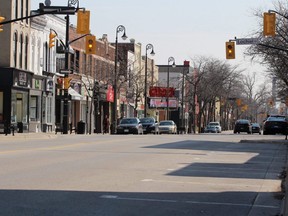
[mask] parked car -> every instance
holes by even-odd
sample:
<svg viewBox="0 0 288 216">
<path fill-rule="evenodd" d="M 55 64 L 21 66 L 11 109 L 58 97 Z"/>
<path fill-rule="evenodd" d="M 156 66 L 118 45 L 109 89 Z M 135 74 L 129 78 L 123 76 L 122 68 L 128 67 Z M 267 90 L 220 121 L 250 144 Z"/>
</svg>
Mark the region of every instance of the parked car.
<svg viewBox="0 0 288 216">
<path fill-rule="evenodd" d="M 255 133 L 259 133 L 261 136 L 261 128 L 259 123 L 252 123 L 252 134 Z"/>
<path fill-rule="evenodd" d="M 139 119 L 135 117 L 131 118 L 124 118 L 122 119 L 117 127 L 117 134 L 143 134 L 143 128 L 142 124 L 141 124 Z"/>
<path fill-rule="evenodd" d="M 271 116 L 266 119 L 263 126 L 263 135 L 274 134 L 286 134 L 286 129 L 287 131 L 288 124 L 287 120 L 285 116 Z"/>
<path fill-rule="evenodd" d="M 249 134 L 253 133 L 252 132 L 252 126 L 249 120 L 244 119 L 240 119 L 236 121 L 234 128 L 234 134 L 236 133 L 245 132 Z"/>
<path fill-rule="evenodd" d="M 217 133 L 221 133 L 222 131 L 222 130 L 221 126 L 219 122 L 211 122 L 207 125 L 210 126 L 215 126 L 216 130 L 217 128 Z"/>
<path fill-rule="evenodd" d="M 159 123 L 154 119 L 156 118 L 150 117 L 140 118 L 140 123 L 142 124 L 143 128 L 143 132 L 147 134 L 150 133 L 159 134 Z"/>
<path fill-rule="evenodd" d="M 159 134 L 165 133 L 172 134 L 176 134 L 177 132 L 177 126 L 174 121 L 170 120 L 162 120 L 164 121 L 160 121 L 159 124 Z"/>
<path fill-rule="evenodd" d="M 205 128 L 204 131 L 204 133 L 218 133 L 218 129 L 215 127 L 217 126 L 211 125 L 208 124 Z"/>
</svg>

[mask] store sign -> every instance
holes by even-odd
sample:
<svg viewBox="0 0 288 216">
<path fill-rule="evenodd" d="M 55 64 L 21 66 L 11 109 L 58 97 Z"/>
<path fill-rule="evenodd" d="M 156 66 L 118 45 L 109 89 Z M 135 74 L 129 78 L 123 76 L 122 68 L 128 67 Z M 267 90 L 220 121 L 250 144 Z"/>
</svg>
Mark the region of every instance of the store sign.
<svg viewBox="0 0 288 216">
<path fill-rule="evenodd" d="M 13 75 L 14 83 L 13 82 L 14 86 L 17 86 L 26 87 L 30 88 L 32 83 L 32 75 L 27 73 L 23 71 L 15 71 Z"/>
<path fill-rule="evenodd" d="M 175 97 L 175 88 L 171 87 L 167 88 L 168 87 L 150 87 L 149 92 L 150 97 Z"/>
<path fill-rule="evenodd" d="M 167 98 L 149 98 L 148 101 L 148 105 L 150 109 L 155 108 L 167 108 Z M 169 108 L 177 108 L 178 106 L 178 100 L 174 98 L 169 98 Z"/>
</svg>

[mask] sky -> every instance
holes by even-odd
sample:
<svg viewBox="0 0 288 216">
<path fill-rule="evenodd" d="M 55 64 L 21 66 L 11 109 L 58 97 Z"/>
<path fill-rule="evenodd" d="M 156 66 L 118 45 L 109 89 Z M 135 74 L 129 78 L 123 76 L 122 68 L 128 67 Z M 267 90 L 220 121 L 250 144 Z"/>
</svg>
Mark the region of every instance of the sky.
<svg viewBox="0 0 288 216">
<path fill-rule="evenodd" d="M 199 1 L 191 0 L 147 0 L 143 1 L 137 0 L 79 0 L 80 7 L 85 7 L 86 10 L 90 10 L 90 25 L 91 33 L 100 38 L 103 34 L 107 34 L 110 42 L 115 42 L 117 26 L 121 25 L 125 26 L 128 39 L 134 38 L 137 43 L 141 43 L 143 55 L 145 55 L 145 48 L 147 44 L 152 43 L 156 55 L 150 58 L 155 59 L 155 63 L 161 65 L 168 64 L 168 59 L 170 56 L 174 57 L 176 64 L 183 64 L 184 60 L 192 61 L 199 56 L 210 57 L 225 61 L 225 42 L 235 37 L 240 38 L 251 37 L 252 32 L 259 29 L 259 22 L 263 22 L 254 16 L 254 10 L 260 10 L 266 12 L 270 9 L 274 9 L 273 0 L 203 0 Z M 247 74 L 255 72 L 262 79 L 265 75 L 265 68 L 256 63 L 251 63 L 250 59 L 244 56 L 243 51 L 248 47 L 244 45 L 236 45 L 236 60 L 226 60 L 232 65 L 239 65 L 239 69 L 244 69 Z M 69 0 L 51 0 L 51 6 L 67 6 Z M 31 9 L 39 9 L 39 3 L 45 1 L 31 0 Z M 71 17 L 72 23 L 76 24 L 76 15 Z M 119 42 L 126 42 L 121 39 L 121 33 L 118 33 Z"/>
</svg>

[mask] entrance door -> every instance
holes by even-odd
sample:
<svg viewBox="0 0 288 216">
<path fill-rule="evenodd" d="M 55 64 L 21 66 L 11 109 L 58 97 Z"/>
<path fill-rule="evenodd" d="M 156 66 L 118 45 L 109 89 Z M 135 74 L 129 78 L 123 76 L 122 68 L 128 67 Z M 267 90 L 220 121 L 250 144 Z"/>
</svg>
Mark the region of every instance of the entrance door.
<svg viewBox="0 0 288 216">
<path fill-rule="evenodd" d="M 23 94 L 17 94 L 16 110 L 16 122 L 22 122 L 23 118 Z"/>
</svg>

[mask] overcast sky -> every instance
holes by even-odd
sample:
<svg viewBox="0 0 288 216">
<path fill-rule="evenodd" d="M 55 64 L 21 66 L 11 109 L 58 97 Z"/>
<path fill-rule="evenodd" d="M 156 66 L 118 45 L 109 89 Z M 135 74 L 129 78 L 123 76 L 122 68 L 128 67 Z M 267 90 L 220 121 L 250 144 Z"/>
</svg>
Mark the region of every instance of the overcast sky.
<svg viewBox="0 0 288 216">
<path fill-rule="evenodd" d="M 245 37 L 249 37 L 251 32 L 259 28 L 259 20 L 252 13 L 257 9 L 261 9 L 263 12 L 273 8 L 273 0 L 197 0 L 147 0 L 143 1 L 137 0 L 79 0 L 80 7 L 84 7 L 91 12 L 91 17 L 90 24 L 91 32 L 99 38 L 104 34 L 108 34 L 108 38 L 110 42 L 115 42 L 116 31 L 117 25 L 124 25 L 129 39 L 132 38 L 143 45 L 142 50 L 144 56 L 145 52 L 145 46 L 149 43 L 153 44 L 156 55 L 153 57 L 157 64 L 167 64 L 168 58 L 172 55 L 175 59 L 177 64 L 183 64 L 184 60 L 191 60 L 197 56 L 210 56 L 221 60 L 225 60 L 225 42 L 236 37 L 240 38 Z M 236 60 L 228 60 L 232 64 L 240 64 L 242 68 L 247 68 L 247 72 L 257 71 L 258 76 L 265 70 L 258 65 L 251 65 L 249 60 L 243 58 L 243 50 L 245 46 L 236 46 Z M 52 6 L 67 6 L 68 0 L 51 0 Z M 32 4 L 31 9 L 38 9 L 40 0 L 31 0 Z M 122 42 L 120 38 L 118 42 Z"/>
</svg>

